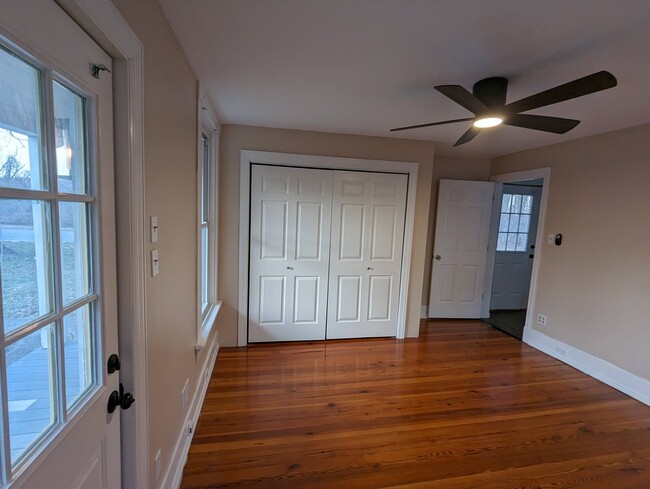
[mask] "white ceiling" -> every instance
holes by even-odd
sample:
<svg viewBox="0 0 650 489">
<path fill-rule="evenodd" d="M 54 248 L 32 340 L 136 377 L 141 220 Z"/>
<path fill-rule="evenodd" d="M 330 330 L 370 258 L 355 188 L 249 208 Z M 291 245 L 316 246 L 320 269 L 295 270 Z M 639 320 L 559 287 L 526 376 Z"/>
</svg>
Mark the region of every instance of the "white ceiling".
<svg viewBox="0 0 650 489">
<path fill-rule="evenodd" d="M 650 0 L 194 0 L 159 0 L 193 68 L 204 87 L 222 123 L 227 123 L 439 141 L 438 151 L 445 154 L 492 157 L 650 122 Z M 390 134 L 389 128 L 471 116 L 467 111 L 434 90 L 436 84 L 460 84 L 470 90 L 474 82 L 489 76 L 505 76 L 510 80 L 508 102 L 601 70 L 611 71 L 618 79 L 618 87 L 532 112 L 582 120 L 580 126 L 563 136 L 506 126 L 498 127 L 457 148 L 451 147 L 469 126 L 469 122 Z"/>
</svg>

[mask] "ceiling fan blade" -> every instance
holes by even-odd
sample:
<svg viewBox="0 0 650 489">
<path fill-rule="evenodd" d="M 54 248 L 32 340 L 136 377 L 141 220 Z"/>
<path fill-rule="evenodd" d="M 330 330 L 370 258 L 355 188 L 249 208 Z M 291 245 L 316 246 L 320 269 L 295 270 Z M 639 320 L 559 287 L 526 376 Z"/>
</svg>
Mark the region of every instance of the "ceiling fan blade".
<svg viewBox="0 0 650 489">
<path fill-rule="evenodd" d="M 420 128 L 428 127 L 447 124 L 459 122 L 464 122 L 473 120 L 473 118 L 464 118 L 460 119 L 457 119 L 430 123 L 408 126 L 401 127 L 390 129 L 391 132 Z"/>
<path fill-rule="evenodd" d="M 483 112 L 487 110 L 487 107 L 476 97 L 470 92 L 460 85 L 441 85 L 433 87 L 438 91 L 458 104 L 475 114 Z"/>
<path fill-rule="evenodd" d="M 596 73 L 586 76 L 539 93 L 516 101 L 505 106 L 505 110 L 509 113 L 514 114 L 554 104 L 593 93 L 613 87 L 617 85 L 617 80 L 612 74 L 606 71 L 601 71 Z"/>
<path fill-rule="evenodd" d="M 458 140 L 454 145 L 454 147 L 467 143 L 470 141 L 479 134 L 480 130 L 476 128 L 472 125 Z"/>
<path fill-rule="evenodd" d="M 515 114 L 510 116 L 509 116 L 504 120 L 504 124 L 530 129 L 559 134 L 564 134 L 577 126 L 581 122 L 578 120 L 529 114 Z"/>
</svg>

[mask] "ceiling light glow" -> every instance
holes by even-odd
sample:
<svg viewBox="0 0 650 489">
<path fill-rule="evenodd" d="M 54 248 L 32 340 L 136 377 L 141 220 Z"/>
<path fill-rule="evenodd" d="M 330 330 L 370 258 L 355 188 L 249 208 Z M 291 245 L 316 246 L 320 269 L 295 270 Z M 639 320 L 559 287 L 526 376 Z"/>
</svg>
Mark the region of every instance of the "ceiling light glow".
<svg viewBox="0 0 650 489">
<path fill-rule="evenodd" d="M 474 121 L 473 125 L 478 128 L 485 128 L 494 127 L 502 123 L 503 119 L 499 117 L 483 117 Z"/>
</svg>

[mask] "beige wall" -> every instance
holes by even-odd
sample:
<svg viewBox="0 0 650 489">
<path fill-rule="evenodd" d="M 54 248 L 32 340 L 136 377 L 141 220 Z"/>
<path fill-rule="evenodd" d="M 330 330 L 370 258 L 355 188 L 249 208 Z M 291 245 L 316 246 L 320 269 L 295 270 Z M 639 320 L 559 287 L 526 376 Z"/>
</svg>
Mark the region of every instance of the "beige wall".
<svg viewBox="0 0 650 489">
<path fill-rule="evenodd" d="M 176 441 L 182 432 L 185 413 L 181 412 L 180 394 L 185 382 L 189 378 L 189 398 L 195 392 L 201 365 L 206 355 L 202 355 L 197 365 L 194 352 L 196 340 L 196 292 L 197 278 L 196 203 L 197 195 L 196 174 L 197 150 L 197 80 L 156 0 L 114 0 L 115 5 L 144 45 L 145 215 L 158 215 L 159 239 L 155 246 L 159 250 L 160 274 L 154 278 L 147 276 L 147 327 L 149 434 L 150 464 L 158 449 L 162 449 L 162 475 L 166 472 Z M 155 487 L 154 470 L 150 465 L 150 487 Z M 149 244 L 147 251 L 153 249 L 154 245 Z"/>
<path fill-rule="evenodd" d="M 278 129 L 230 125 L 222 126 L 220 169 L 220 201 L 219 296 L 224 301 L 219 319 L 219 337 L 221 345 L 236 345 L 237 336 L 238 271 L 239 184 L 240 153 L 241 149 L 303 154 L 413 162 L 419 163 L 415 220 L 407 312 L 407 336 L 417 336 L 419 329 L 419 315 L 423 278 L 434 147 L 432 142 Z"/>
<path fill-rule="evenodd" d="M 497 158 L 493 161 L 492 174 L 551 166 L 548 204 L 544 235 L 563 233 L 563 243 L 560 247 L 544 244 L 540 265 L 535 314 L 548 315 L 547 327 L 532 326 L 541 332 L 620 367 L 650 381 L 650 364 L 648 353 L 650 341 L 650 246 L 650 190 L 650 124 Z"/>
<path fill-rule="evenodd" d="M 429 295 L 431 275 L 436 212 L 437 208 L 438 188 L 440 179 L 470 180 L 483 181 L 489 181 L 491 160 L 486 158 L 477 158 L 450 156 L 445 156 L 437 154 L 434 159 L 428 228 L 426 250 L 426 255 L 424 267 L 424 278 L 421 304 L 426 307 L 429 302 Z"/>
</svg>

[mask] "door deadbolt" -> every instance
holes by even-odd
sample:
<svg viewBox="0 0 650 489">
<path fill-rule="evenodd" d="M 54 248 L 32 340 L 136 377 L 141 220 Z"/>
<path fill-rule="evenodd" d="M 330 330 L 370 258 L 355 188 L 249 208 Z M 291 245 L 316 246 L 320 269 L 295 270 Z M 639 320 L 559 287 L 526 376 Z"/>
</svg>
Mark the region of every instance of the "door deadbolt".
<svg viewBox="0 0 650 489">
<path fill-rule="evenodd" d="M 112 374 L 117 371 L 119 371 L 121 367 L 120 361 L 118 355 L 114 354 L 111 354 L 107 362 L 107 372 L 108 374 Z"/>
</svg>

